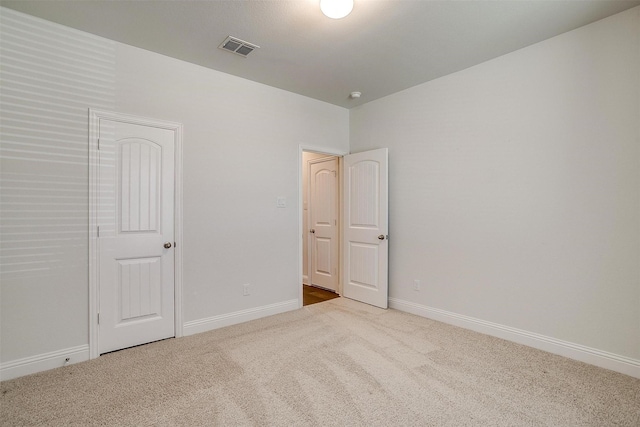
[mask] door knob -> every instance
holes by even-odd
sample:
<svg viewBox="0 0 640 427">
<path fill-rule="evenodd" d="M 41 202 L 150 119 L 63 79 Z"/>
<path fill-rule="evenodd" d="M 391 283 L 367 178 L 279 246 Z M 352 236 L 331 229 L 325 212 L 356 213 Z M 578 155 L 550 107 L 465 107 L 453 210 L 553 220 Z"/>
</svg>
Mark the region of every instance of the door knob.
<svg viewBox="0 0 640 427">
<path fill-rule="evenodd" d="M 311 229 L 310 232 L 310 233 L 314 234 L 315 233 L 315 229 Z"/>
<path fill-rule="evenodd" d="M 165 242 L 164 244 L 164 248 L 168 249 L 172 247 L 172 244 L 169 242 Z"/>
<path fill-rule="evenodd" d="M 385 235 L 382 235 L 382 234 L 378 236 L 379 241 L 380 240 L 384 240 L 385 239 Z"/>
</svg>

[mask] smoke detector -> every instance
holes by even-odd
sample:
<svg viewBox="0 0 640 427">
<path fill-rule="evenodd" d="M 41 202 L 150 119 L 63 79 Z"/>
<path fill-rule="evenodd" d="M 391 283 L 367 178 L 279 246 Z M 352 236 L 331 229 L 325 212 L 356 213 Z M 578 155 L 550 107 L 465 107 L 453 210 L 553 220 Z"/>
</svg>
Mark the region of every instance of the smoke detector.
<svg viewBox="0 0 640 427">
<path fill-rule="evenodd" d="M 245 57 L 249 54 L 254 50 L 259 48 L 259 46 L 239 39 L 231 36 L 228 36 L 222 43 L 219 48 L 239 55 Z"/>
</svg>

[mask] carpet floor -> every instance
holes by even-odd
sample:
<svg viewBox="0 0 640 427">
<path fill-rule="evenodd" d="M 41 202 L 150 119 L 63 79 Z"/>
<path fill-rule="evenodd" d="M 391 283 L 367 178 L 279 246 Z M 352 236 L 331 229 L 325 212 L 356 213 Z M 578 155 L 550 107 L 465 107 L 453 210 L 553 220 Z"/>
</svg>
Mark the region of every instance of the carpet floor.
<svg viewBox="0 0 640 427">
<path fill-rule="evenodd" d="M 171 339 L 104 355 L 97 359 L 0 383 L 0 426 L 433 426 L 640 426 L 640 379 L 634 378 L 485 335 L 394 310 L 382 310 L 342 298 L 338 298 L 290 312 L 179 339 Z"/>
</svg>

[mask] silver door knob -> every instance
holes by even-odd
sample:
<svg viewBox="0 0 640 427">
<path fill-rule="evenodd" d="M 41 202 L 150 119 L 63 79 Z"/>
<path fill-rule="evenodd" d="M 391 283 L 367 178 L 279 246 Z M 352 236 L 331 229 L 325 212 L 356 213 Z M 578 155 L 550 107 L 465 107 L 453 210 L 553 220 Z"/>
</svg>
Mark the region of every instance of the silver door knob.
<svg viewBox="0 0 640 427">
<path fill-rule="evenodd" d="M 172 247 L 172 244 L 169 242 L 165 242 L 164 244 L 164 248 L 168 249 Z"/>
<path fill-rule="evenodd" d="M 384 240 L 385 239 L 385 235 L 382 235 L 382 234 L 378 236 L 379 241 L 380 240 Z"/>
<path fill-rule="evenodd" d="M 314 234 L 315 233 L 315 229 L 311 229 L 310 232 L 310 233 Z"/>
</svg>

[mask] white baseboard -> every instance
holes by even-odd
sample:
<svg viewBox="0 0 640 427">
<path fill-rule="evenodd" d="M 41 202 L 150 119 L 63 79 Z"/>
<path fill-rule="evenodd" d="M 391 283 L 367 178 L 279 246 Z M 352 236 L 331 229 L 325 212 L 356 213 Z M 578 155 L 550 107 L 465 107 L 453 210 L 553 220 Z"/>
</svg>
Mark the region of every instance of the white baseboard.
<svg viewBox="0 0 640 427">
<path fill-rule="evenodd" d="M 593 365 L 625 374 L 640 379 L 640 360 L 635 359 L 573 343 L 499 324 L 494 323 L 415 303 L 394 298 L 389 298 L 389 304 L 391 308 L 439 321 L 518 343 Z"/>
<path fill-rule="evenodd" d="M 295 299 L 269 305 L 234 312 L 193 321 L 185 322 L 183 330 L 183 336 L 187 336 L 199 333 L 256 319 L 289 311 L 295 310 L 299 308 L 299 303 L 298 299 Z"/>
<path fill-rule="evenodd" d="M 89 345 L 82 345 L 74 347 L 37 355 L 0 364 L 0 380 L 4 381 L 22 376 L 56 368 L 71 364 L 89 360 Z M 68 362 L 65 361 L 69 358 Z"/>
<path fill-rule="evenodd" d="M 309 279 L 307 275 L 303 275 L 303 285 L 310 285 L 310 283 Z"/>
</svg>

